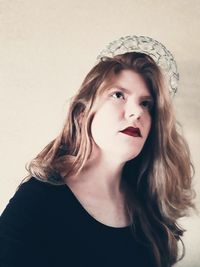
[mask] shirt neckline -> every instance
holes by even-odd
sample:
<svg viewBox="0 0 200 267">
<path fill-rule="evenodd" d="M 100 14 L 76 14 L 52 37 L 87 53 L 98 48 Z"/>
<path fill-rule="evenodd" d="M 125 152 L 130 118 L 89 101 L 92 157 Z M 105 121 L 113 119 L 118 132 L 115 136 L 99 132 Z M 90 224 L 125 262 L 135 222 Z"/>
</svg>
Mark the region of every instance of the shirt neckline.
<svg viewBox="0 0 200 267">
<path fill-rule="evenodd" d="M 104 223 L 99 220 L 98 220 L 90 214 L 88 210 L 82 205 L 80 201 L 69 186 L 66 184 L 61 185 L 63 186 L 64 190 L 67 190 L 70 194 L 81 209 L 84 213 L 91 221 L 96 223 L 102 227 L 106 228 L 110 230 L 114 230 L 117 231 L 121 230 L 121 231 L 130 229 L 130 227 L 131 225 L 124 226 L 120 227 L 117 227 L 110 225 Z"/>
</svg>

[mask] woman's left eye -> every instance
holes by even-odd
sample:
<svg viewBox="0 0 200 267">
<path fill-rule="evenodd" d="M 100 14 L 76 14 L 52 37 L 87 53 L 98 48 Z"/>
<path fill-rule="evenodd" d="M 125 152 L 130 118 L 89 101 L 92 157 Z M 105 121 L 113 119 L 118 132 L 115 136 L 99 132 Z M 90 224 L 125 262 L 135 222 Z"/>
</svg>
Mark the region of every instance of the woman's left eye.
<svg viewBox="0 0 200 267">
<path fill-rule="evenodd" d="M 112 92 L 111 96 L 118 99 L 125 99 L 125 94 L 124 96 L 123 92 L 118 91 L 113 93 Z"/>
<path fill-rule="evenodd" d="M 153 104 L 152 101 L 148 100 L 145 100 L 141 102 L 141 105 L 145 108 L 151 109 Z"/>
</svg>

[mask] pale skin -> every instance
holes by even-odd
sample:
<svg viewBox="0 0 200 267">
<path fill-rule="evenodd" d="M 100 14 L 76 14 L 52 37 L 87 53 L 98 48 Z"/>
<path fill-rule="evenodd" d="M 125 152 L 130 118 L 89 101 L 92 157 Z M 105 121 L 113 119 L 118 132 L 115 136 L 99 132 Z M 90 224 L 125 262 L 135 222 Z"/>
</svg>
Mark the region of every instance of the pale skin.
<svg viewBox="0 0 200 267">
<path fill-rule="evenodd" d="M 95 115 L 91 127 L 92 136 L 94 141 L 92 154 L 85 167 L 77 177 L 69 177 L 66 182 L 74 194 L 88 213 L 100 222 L 106 225 L 114 227 L 124 227 L 130 224 L 125 207 L 125 198 L 123 189 L 121 185 L 121 175 L 124 164 L 129 160 L 134 158 L 140 153 L 147 138 L 151 127 L 151 116 L 149 110 L 150 105 L 152 105 L 153 100 L 145 83 L 140 75 L 130 70 L 122 70 L 119 75 L 111 77 L 111 86 L 102 94 L 102 103 Z M 142 137 L 137 137 L 129 136 L 120 132 L 120 131 L 129 126 L 137 127 L 141 130 Z"/>
</svg>

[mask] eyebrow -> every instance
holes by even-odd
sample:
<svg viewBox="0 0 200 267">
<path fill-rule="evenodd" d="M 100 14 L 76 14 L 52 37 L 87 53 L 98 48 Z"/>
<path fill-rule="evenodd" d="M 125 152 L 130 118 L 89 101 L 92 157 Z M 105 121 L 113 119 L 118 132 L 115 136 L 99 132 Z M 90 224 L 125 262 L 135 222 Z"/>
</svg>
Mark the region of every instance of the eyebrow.
<svg viewBox="0 0 200 267">
<path fill-rule="evenodd" d="M 113 86 L 112 86 L 107 90 L 110 91 L 114 89 L 118 89 L 122 91 L 127 94 L 131 94 L 130 90 L 127 89 L 120 86 L 115 85 Z M 152 96 L 150 95 L 152 94 L 147 94 L 149 95 L 144 95 L 140 97 L 141 100 L 145 100 L 143 99 L 148 100 L 154 101 L 152 100 L 154 100 Z"/>
</svg>

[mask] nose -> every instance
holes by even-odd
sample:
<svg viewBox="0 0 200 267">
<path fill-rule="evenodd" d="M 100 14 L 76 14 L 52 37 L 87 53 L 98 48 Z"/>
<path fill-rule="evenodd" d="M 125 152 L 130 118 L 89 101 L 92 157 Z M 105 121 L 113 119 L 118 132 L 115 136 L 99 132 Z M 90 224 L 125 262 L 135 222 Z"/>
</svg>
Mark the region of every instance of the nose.
<svg viewBox="0 0 200 267">
<path fill-rule="evenodd" d="M 132 104 L 127 104 L 125 112 L 125 116 L 127 120 L 137 121 L 140 120 L 140 119 L 142 115 L 143 111 L 142 107 L 138 104 L 136 104 L 130 103 Z"/>
</svg>

